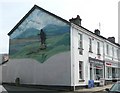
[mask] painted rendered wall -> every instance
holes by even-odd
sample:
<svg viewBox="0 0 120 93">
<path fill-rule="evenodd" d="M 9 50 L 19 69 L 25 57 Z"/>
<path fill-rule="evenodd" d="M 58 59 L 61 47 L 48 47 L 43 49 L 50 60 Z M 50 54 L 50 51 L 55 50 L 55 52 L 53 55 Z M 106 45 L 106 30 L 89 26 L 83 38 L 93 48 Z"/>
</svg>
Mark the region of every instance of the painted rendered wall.
<svg viewBox="0 0 120 93">
<path fill-rule="evenodd" d="M 66 61 L 70 61 L 70 59 L 69 52 L 65 52 L 67 53 L 61 53 L 54 56 L 47 60 L 45 63 L 41 64 L 35 60 L 33 59 L 13 59 L 9 61 L 6 65 L 6 66 L 3 67 L 3 71 L 6 71 L 3 73 L 8 73 L 3 75 L 5 76 L 2 77 L 4 77 L 3 82 L 10 82 L 14 83 L 16 78 L 18 77 L 20 78 L 20 82 L 23 84 L 27 84 L 44 85 L 57 85 L 70 86 L 70 63 Z M 57 60 L 59 59 L 59 61 L 55 61 Z M 59 56 L 59 58 L 56 57 Z"/>
<path fill-rule="evenodd" d="M 84 46 L 86 42 L 86 40 L 85 33 L 84 35 L 81 31 L 82 30 L 80 27 L 78 31 L 77 29 L 73 27 L 72 30 L 72 36 L 73 34 L 72 39 L 72 48 L 73 46 L 72 54 L 73 52 L 72 57 L 72 64 L 73 62 L 74 66 L 72 66 L 74 70 L 72 74 L 74 75 L 73 80 L 73 81 L 76 87 L 78 85 L 84 85 L 82 86 L 87 85 L 88 77 L 89 72 L 88 71 L 88 55 L 86 53 L 87 49 L 86 51 L 87 47 L 88 46 Z M 79 33 L 83 34 L 83 44 L 84 48 L 83 55 L 81 55 L 79 54 L 78 45 L 79 37 L 78 33 Z M 83 76 L 85 81 L 83 82 L 79 82 L 79 61 L 83 61 L 83 73 L 86 73 L 82 75 L 85 75 Z"/>
<path fill-rule="evenodd" d="M 48 85 L 56 85 L 71 86 L 71 64 L 70 45 L 70 26 L 66 23 L 57 18 L 46 13 L 41 10 L 37 9 L 35 9 L 10 36 L 10 60 L 3 69 L 4 70 L 6 74 L 4 74 L 4 82 L 14 82 L 17 77 L 21 78 L 21 83 L 24 84 L 29 84 Z M 42 28 L 43 32 L 47 35 L 46 36 L 43 44 L 42 41 L 40 34 Z"/>
<path fill-rule="evenodd" d="M 104 47 L 105 56 L 105 60 L 104 58 L 105 62 L 105 79 L 108 80 L 112 80 L 112 77 L 110 78 L 107 77 L 108 71 L 107 72 L 107 67 L 110 67 L 112 72 L 112 68 L 119 68 L 120 61 L 119 60 L 119 53 L 117 53 L 119 49 L 119 47 L 114 44 L 110 43 L 112 42 L 105 41 L 104 43 L 105 49 Z M 109 54 L 106 53 L 107 48 L 106 45 L 110 46 L 109 47 Z M 110 63 L 112 65 L 107 65 L 106 63 Z M 114 47 L 114 51 L 113 50 L 112 52 L 112 47 Z M 119 74 L 119 69 L 118 71 L 118 76 Z M 114 52 L 114 56 L 113 57 L 113 52 Z M 111 75 L 112 75 L 112 74 L 111 73 Z"/>
<path fill-rule="evenodd" d="M 104 49 L 105 55 L 105 59 L 116 61 L 118 61 L 118 55 L 117 50 L 118 52 L 119 47 L 109 42 L 105 41 L 104 44 L 105 48 Z M 107 54 L 106 50 L 107 52 L 107 46 L 106 48 L 107 44 L 109 47 L 109 54 Z M 114 50 L 113 52 L 112 48 L 113 46 Z M 113 53 L 114 51 L 114 55 L 113 57 Z"/>
<path fill-rule="evenodd" d="M 71 44 L 73 49 L 71 50 L 72 54 L 72 62 L 74 65 L 72 67 L 73 71 L 72 76 L 73 74 L 72 78 L 74 83 L 73 84 L 77 86 L 81 86 L 88 85 L 88 80 L 90 80 L 90 65 L 89 60 L 88 58 L 90 57 L 95 58 L 101 60 L 105 59 L 103 57 L 103 44 L 104 44 L 101 38 L 97 37 L 94 35 L 90 33 L 84 29 L 73 24 L 72 27 L 72 34 L 73 36 L 71 38 L 72 42 Z M 79 53 L 78 44 L 79 38 L 79 34 L 80 32 L 83 36 L 83 55 L 80 55 Z M 84 76 L 83 80 L 85 81 L 80 81 L 79 76 L 79 61 L 83 61 L 83 78 Z M 92 45 L 93 53 L 90 53 L 89 50 L 89 38 L 93 38 Z M 101 56 L 99 57 L 97 54 L 97 42 L 100 42 L 100 52 Z"/>
<path fill-rule="evenodd" d="M 2 65 L 0 65 L 0 81 L 0 85 L 2 82 Z M 2 63 L 2 54 L 0 54 L 0 64 Z"/>
<path fill-rule="evenodd" d="M 118 42 L 120 45 L 120 0 L 118 3 Z"/>
</svg>

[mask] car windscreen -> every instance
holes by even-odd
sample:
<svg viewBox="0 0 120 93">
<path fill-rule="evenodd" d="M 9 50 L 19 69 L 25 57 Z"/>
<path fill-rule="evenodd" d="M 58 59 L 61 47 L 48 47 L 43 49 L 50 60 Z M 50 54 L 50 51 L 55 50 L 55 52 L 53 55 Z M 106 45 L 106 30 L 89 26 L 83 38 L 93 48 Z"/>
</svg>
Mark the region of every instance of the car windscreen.
<svg viewBox="0 0 120 93">
<path fill-rule="evenodd" d="M 110 91 L 119 92 L 120 92 L 120 83 L 115 83 L 117 84 L 114 84 L 110 90 Z"/>
</svg>

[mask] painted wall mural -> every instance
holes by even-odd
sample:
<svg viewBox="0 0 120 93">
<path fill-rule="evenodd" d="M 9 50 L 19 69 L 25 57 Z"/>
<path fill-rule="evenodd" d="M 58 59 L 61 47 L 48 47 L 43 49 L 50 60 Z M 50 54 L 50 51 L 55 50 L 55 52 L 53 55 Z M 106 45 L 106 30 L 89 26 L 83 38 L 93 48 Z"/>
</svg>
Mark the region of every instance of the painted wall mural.
<svg viewBox="0 0 120 93">
<path fill-rule="evenodd" d="M 40 10 L 36 9 L 22 22 L 22 23 L 10 36 L 10 58 L 18 59 L 27 58 L 31 58 L 36 60 L 41 63 L 45 62 L 46 60 L 55 55 L 62 52 L 66 52 L 70 51 L 70 26 L 66 23 Z"/>
</svg>

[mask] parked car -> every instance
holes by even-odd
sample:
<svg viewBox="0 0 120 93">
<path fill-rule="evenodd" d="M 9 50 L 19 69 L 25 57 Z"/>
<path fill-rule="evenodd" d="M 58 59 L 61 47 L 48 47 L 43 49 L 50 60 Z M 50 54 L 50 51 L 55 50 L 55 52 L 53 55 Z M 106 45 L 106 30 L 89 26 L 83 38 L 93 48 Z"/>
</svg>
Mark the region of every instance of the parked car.
<svg viewBox="0 0 120 93">
<path fill-rule="evenodd" d="M 109 93 L 120 93 L 120 81 L 119 81 L 115 83 L 110 89 L 106 88 L 105 90 Z"/>
</svg>

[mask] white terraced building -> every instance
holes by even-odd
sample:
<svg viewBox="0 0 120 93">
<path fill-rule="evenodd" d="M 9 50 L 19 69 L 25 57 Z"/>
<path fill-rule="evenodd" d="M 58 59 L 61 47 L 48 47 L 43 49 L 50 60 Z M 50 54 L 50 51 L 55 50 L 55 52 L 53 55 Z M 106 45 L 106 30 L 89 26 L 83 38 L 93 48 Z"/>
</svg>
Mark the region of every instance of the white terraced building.
<svg viewBox="0 0 120 93">
<path fill-rule="evenodd" d="M 120 45 L 116 43 L 115 42 L 115 38 L 113 37 L 106 38 L 100 35 L 100 31 L 96 28 L 95 32 L 90 31 L 82 26 L 80 17 L 78 16 L 67 21 L 43 9 L 36 5 L 20 20 L 20 21 L 8 34 L 10 38 L 10 50 L 9 54 L 10 58 L 9 60 L 3 68 L 3 82 L 6 83 L 15 83 L 16 79 L 20 78 L 20 83 L 23 84 L 38 85 L 61 86 L 71 87 L 82 86 L 88 86 L 89 82 L 89 80 L 94 80 L 94 83 L 103 85 L 106 84 L 111 83 L 113 79 L 119 79 L 118 75 L 120 71 L 120 67 L 117 65 L 120 64 L 118 53 L 119 55 L 118 50 L 120 49 Z"/>
</svg>

